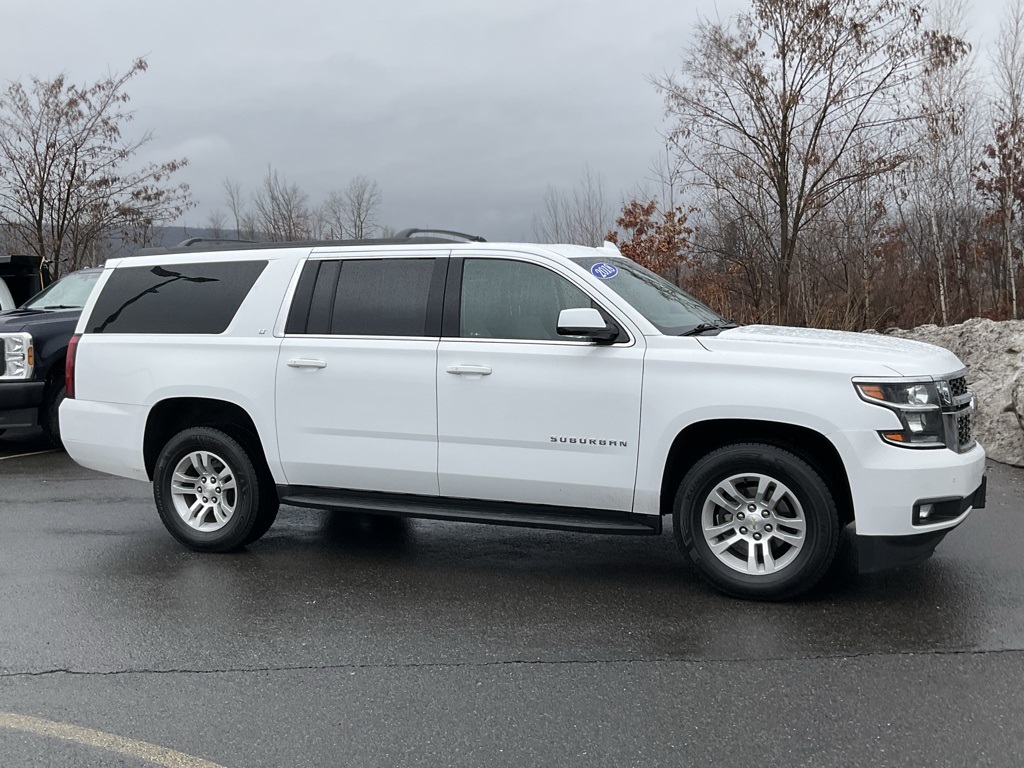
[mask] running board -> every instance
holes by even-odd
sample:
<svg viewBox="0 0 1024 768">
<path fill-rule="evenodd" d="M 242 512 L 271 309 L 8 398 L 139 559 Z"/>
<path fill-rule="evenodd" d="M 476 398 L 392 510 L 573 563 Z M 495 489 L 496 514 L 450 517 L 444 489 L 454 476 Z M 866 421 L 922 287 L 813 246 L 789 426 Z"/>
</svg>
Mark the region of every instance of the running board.
<svg viewBox="0 0 1024 768">
<path fill-rule="evenodd" d="M 302 507 L 373 514 L 502 525 L 579 532 L 628 535 L 659 535 L 662 531 L 662 518 L 658 515 L 641 515 L 576 508 L 463 499 L 353 491 L 291 486 L 277 486 L 281 503 Z"/>
</svg>

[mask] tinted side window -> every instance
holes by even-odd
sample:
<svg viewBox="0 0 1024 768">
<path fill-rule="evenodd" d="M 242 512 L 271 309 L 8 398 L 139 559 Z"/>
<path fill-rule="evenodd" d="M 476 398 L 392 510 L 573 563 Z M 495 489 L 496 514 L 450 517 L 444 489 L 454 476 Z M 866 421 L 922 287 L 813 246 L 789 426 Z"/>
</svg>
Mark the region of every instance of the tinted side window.
<svg viewBox="0 0 1024 768">
<path fill-rule="evenodd" d="M 124 267 L 115 269 L 102 290 L 91 316 L 89 333 L 137 333 L 220 334 L 227 328 L 244 299 L 266 266 L 267 261 L 245 261 L 184 264 L 149 267 Z"/>
<path fill-rule="evenodd" d="M 321 262 L 318 275 L 314 286 L 307 328 L 307 333 L 316 334 L 328 334 L 330 330 L 331 315 L 342 262 L 336 261 Z"/>
<path fill-rule="evenodd" d="M 390 258 L 386 259 L 352 259 L 320 262 L 316 269 L 305 331 L 299 329 L 299 322 L 289 322 L 288 332 L 327 335 L 407 336 L 439 336 L 437 312 L 431 309 L 432 295 L 439 301 L 447 261 L 430 258 Z M 294 307 L 289 318 L 301 316 L 301 312 Z"/>
<path fill-rule="evenodd" d="M 298 334 L 305 333 L 309 316 L 313 291 L 316 283 L 320 267 L 323 262 L 319 261 L 308 261 L 304 264 L 300 278 L 293 296 L 285 329 L 285 334 Z"/>
<path fill-rule="evenodd" d="M 466 259 L 463 267 L 460 321 L 460 337 L 537 340 L 565 340 L 557 334 L 557 322 L 559 313 L 562 309 L 594 306 L 589 297 L 563 277 L 541 266 L 525 262 L 496 259 Z"/>
</svg>

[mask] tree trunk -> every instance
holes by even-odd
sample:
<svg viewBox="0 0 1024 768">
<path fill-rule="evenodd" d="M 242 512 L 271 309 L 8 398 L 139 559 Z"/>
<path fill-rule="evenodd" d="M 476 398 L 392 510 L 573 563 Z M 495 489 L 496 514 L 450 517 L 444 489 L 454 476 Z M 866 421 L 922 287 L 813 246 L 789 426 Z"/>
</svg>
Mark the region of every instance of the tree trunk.
<svg viewBox="0 0 1024 768">
<path fill-rule="evenodd" d="M 1017 296 L 1013 252 L 1013 218 L 1012 201 L 1007 197 L 1002 204 L 1003 246 L 1003 257 L 1007 292 L 1011 309 L 1011 319 L 1018 320 Z"/>
<path fill-rule="evenodd" d="M 930 212 L 933 251 L 937 264 L 940 312 L 940 323 L 943 327 L 948 324 L 947 293 L 947 280 L 943 255 L 943 249 L 940 242 L 936 213 L 933 207 Z"/>
</svg>

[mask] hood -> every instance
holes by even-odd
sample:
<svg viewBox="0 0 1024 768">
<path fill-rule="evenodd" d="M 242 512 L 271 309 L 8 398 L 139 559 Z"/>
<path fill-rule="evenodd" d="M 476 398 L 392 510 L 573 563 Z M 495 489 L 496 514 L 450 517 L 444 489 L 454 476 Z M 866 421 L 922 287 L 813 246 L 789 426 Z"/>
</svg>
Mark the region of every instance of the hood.
<svg viewBox="0 0 1024 768">
<path fill-rule="evenodd" d="M 961 370 L 966 366 L 951 352 L 936 345 L 883 335 L 765 325 L 750 325 L 724 331 L 717 335 L 697 337 L 701 344 L 710 351 L 769 354 L 804 359 L 812 358 L 820 362 L 831 360 L 837 368 L 848 370 L 854 375 L 941 376 Z"/>
<path fill-rule="evenodd" d="M 0 312 L 0 331 L 9 333 L 26 332 L 34 334 L 59 332 L 65 325 L 69 333 L 72 332 L 82 311 L 80 308 L 66 310 L 52 310 L 18 309 Z"/>
</svg>

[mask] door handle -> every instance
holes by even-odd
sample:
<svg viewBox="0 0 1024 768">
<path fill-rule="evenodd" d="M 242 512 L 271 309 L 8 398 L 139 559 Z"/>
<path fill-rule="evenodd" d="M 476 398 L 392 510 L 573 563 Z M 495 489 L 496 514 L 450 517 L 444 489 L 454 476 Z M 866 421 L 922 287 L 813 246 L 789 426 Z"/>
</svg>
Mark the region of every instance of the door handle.
<svg viewBox="0 0 1024 768">
<path fill-rule="evenodd" d="M 286 361 L 288 366 L 294 368 L 305 368 L 322 369 L 326 367 L 327 365 L 326 361 L 318 359 L 313 359 L 297 358 Z"/>
<path fill-rule="evenodd" d="M 451 365 L 446 368 L 448 373 L 458 375 L 475 375 L 482 376 L 491 374 L 492 370 L 489 366 L 479 365 Z"/>
</svg>

